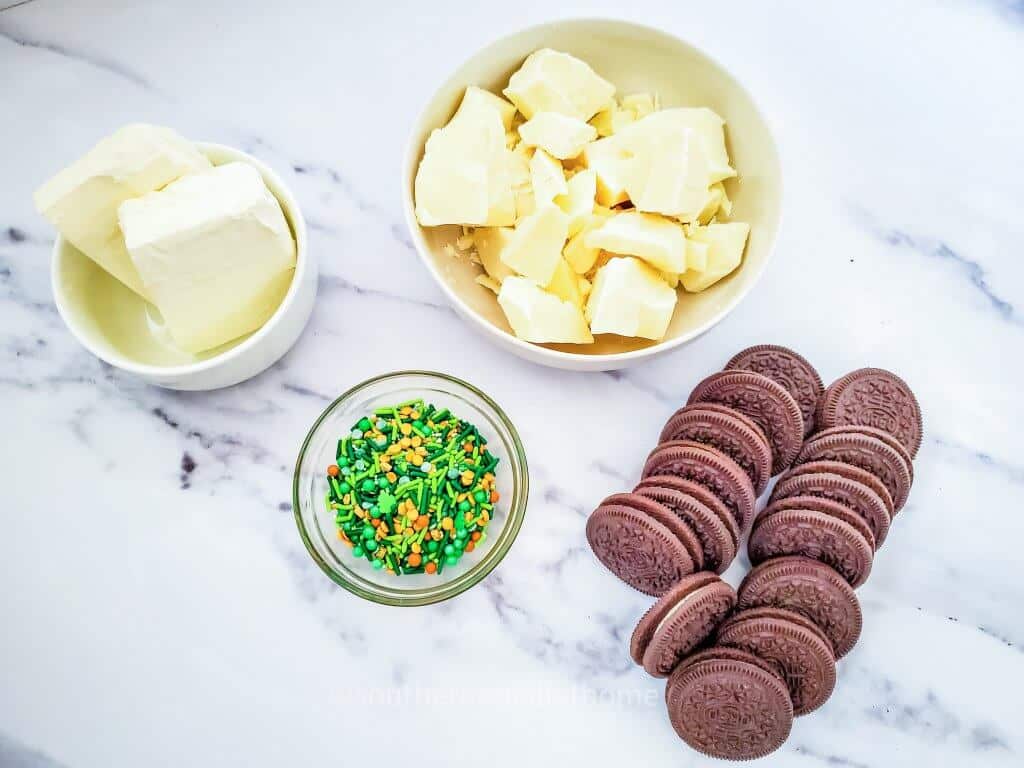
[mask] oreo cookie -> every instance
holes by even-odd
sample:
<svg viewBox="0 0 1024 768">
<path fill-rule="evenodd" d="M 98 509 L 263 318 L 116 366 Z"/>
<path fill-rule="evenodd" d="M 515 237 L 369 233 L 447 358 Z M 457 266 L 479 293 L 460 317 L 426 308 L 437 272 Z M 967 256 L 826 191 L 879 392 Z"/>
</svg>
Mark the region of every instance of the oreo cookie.
<svg viewBox="0 0 1024 768">
<path fill-rule="evenodd" d="M 736 555 L 736 542 L 730 529 L 714 511 L 691 495 L 675 490 L 656 485 L 638 486 L 634 491 L 635 494 L 654 500 L 671 510 L 687 525 L 699 541 L 702 551 L 704 569 L 719 574 L 726 570 Z"/>
<path fill-rule="evenodd" d="M 705 641 L 735 606 L 736 592 L 712 573 L 702 572 L 685 577 L 664 595 L 641 617 L 631 637 L 630 646 L 631 657 L 651 675 L 657 677 L 667 677 L 681 659 Z"/>
<path fill-rule="evenodd" d="M 894 512 L 902 508 L 908 498 L 912 482 L 910 465 L 896 448 L 874 436 L 857 432 L 846 431 L 841 426 L 830 434 L 817 436 L 806 442 L 796 460 L 795 465 L 818 461 L 836 461 L 855 466 L 872 474 L 885 486 L 893 500 Z"/>
<path fill-rule="evenodd" d="M 885 503 L 870 487 L 859 482 L 833 473 L 822 472 L 799 474 L 782 478 L 776 485 L 770 497 L 771 502 L 787 497 L 809 495 L 828 499 L 844 505 L 861 516 L 869 526 L 874 537 L 876 550 L 882 546 L 889 530 L 890 520 Z"/>
<path fill-rule="evenodd" d="M 737 412 L 722 406 L 701 403 L 685 406 L 677 411 L 667 422 L 660 435 L 660 443 L 678 440 L 690 440 L 714 447 L 734 460 L 749 476 L 754 486 L 756 495 L 760 495 L 766 487 L 771 476 L 772 464 L 772 451 L 763 433 L 752 421 Z"/>
<path fill-rule="evenodd" d="M 814 367 L 803 357 L 794 351 L 785 347 L 776 345 L 757 345 L 746 349 L 734 356 L 725 366 L 725 370 L 745 370 L 763 375 L 777 382 L 785 388 L 799 405 L 804 421 L 804 431 L 805 437 L 813 432 L 816 407 L 824 391 L 822 379 Z"/>
<path fill-rule="evenodd" d="M 802 615 L 789 610 L 771 607 L 762 607 L 747 610 L 734 614 L 719 626 L 716 641 L 719 645 L 740 648 L 778 666 L 788 686 L 795 716 L 805 715 L 821 706 L 830 697 L 836 682 L 836 663 L 830 641 L 814 623 Z"/>
<path fill-rule="evenodd" d="M 779 556 L 796 555 L 817 560 L 831 567 L 854 588 L 861 586 L 870 574 L 873 556 L 872 543 L 850 524 L 827 514 L 805 509 L 787 509 L 760 516 L 754 526 L 748 542 L 748 555 L 753 566 Z"/>
<path fill-rule="evenodd" d="M 654 596 L 662 595 L 681 579 L 696 570 L 693 560 L 680 539 L 667 527 L 650 516 L 631 507 L 619 504 L 602 504 L 589 517 L 586 527 L 587 541 L 598 560 L 623 581 L 643 593 Z"/>
<path fill-rule="evenodd" d="M 778 668 L 754 655 L 737 648 L 716 647 L 694 655 L 678 666 L 667 682 L 665 696 L 670 722 L 677 734 L 692 748 L 708 756 L 730 760 L 748 760 L 763 757 L 778 749 L 785 741 L 792 727 L 793 709 L 788 687 Z"/>
<path fill-rule="evenodd" d="M 741 531 L 746 531 L 753 519 L 756 500 L 756 495 L 749 477 L 733 460 L 716 449 L 691 441 L 673 441 L 656 447 L 647 459 L 642 474 L 643 478 L 659 475 L 672 475 L 699 483 L 717 495 L 731 511 Z"/>
<path fill-rule="evenodd" d="M 712 402 L 727 406 L 744 414 L 757 424 L 764 433 L 773 450 L 773 473 L 777 474 L 790 466 L 800 450 L 804 434 L 803 418 L 799 405 L 782 385 L 763 375 L 745 371 L 725 371 L 711 375 L 698 384 L 691 394 L 687 403 Z"/>
<path fill-rule="evenodd" d="M 850 425 L 863 425 L 880 429 L 894 436 L 907 450 L 911 458 L 916 456 L 922 440 L 922 414 L 917 400 L 909 386 L 897 375 L 887 370 L 875 368 L 864 368 L 849 373 L 829 386 L 821 399 L 817 412 L 817 420 L 822 428 Z"/>
<path fill-rule="evenodd" d="M 737 608 L 741 610 L 767 606 L 791 610 L 804 616 L 814 622 L 830 641 L 836 658 L 841 658 L 851 650 L 859 637 L 862 626 L 861 608 L 852 587 L 832 569 L 819 561 L 797 556 L 789 556 L 769 560 L 753 568 L 744 579 L 738 591 Z"/>
</svg>

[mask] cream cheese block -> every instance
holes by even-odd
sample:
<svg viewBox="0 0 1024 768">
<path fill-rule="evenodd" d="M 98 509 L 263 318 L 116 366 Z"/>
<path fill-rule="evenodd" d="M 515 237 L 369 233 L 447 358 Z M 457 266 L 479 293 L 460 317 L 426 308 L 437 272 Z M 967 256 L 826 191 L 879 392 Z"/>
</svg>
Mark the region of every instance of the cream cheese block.
<svg viewBox="0 0 1024 768">
<path fill-rule="evenodd" d="M 607 107 L 614 97 L 615 87 L 609 82 L 598 76 L 588 64 L 568 54 L 548 49 L 541 49 L 528 56 L 519 70 L 512 75 L 503 93 L 528 120 L 539 112 L 550 111 L 569 116 L 585 122 L 589 120 L 599 111 Z"/>
<path fill-rule="evenodd" d="M 36 207 L 70 243 L 131 289 L 145 298 L 151 299 L 126 250 L 118 222 L 118 206 L 124 201 L 159 189 L 187 174 L 210 169 L 211 163 L 194 145 L 170 129 L 146 124 L 132 124 L 123 127 L 101 141 L 82 157 L 41 186 L 34 195 Z"/>
<path fill-rule="evenodd" d="M 598 248 L 614 253 L 639 257 L 657 269 L 666 272 L 682 272 L 687 269 L 686 252 L 686 238 L 682 225 L 675 221 L 653 214 L 630 211 L 613 216 L 586 236 L 585 243 L 589 248 Z"/>
<path fill-rule="evenodd" d="M 661 273 L 638 259 L 630 257 L 615 257 L 598 270 L 587 302 L 585 315 L 593 334 L 611 333 L 625 336 L 661 340 L 665 335 L 677 301 L 677 292 L 667 284 Z"/>
<path fill-rule="evenodd" d="M 128 253 L 147 291 L 162 314 L 174 343 L 192 354 L 205 351 L 258 329 L 271 317 L 287 291 L 296 262 L 295 243 L 279 203 L 267 189 L 259 172 L 247 163 L 235 162 L 184 177 L 156 192 L 122 202 L 117 212 Z"/>
<path fill-rule="evenodd" d="M 523 277 L 513 276 L 505 279 L 498 295 L 498 300 L 516 336 L 521 339 L 534 343 L 593 343 L 593 338 L 579 306 L 544 290 L 531 280 Z"/>
</svg>

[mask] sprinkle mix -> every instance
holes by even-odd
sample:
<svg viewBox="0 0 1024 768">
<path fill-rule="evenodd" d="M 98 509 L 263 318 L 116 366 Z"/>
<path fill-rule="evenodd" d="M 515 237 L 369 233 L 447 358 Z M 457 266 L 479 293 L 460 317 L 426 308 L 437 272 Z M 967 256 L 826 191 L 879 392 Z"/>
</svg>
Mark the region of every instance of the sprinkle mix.
<svg viewBox="0 0 1024 768">
<path fill-rule="evenodd" d="M 446 566 L 454 566 L 465 552 L 470 552 L 487 537 L 485 532 L 499 498 L 494 473 L 499 460 L 487 450 L 487 443 L 474 425 L 421 400 L 414 400 L 378 409 L 352 426 L 351 432 L 337 442 L 336 463 L 326 468 L 329 487 L 325 503 L 335 514 L 339 538 L 351 547 L 354 557 L 366 557 L 374 568 L 397 574 L 440 574 Z"/>
</svg>

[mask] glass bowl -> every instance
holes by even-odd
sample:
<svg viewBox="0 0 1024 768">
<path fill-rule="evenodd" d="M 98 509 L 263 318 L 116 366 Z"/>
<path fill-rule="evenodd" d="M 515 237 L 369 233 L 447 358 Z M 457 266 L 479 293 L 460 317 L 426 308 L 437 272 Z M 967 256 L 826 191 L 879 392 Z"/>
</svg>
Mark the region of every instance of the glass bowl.
<svg viewBox="0 0 1024 768">
<path fill-rule="evenodd" d="M 482 391 L 463 381 L 438 372 L 402 371 L 381 375 L 358 384 L 335 400 L 313 424 L 298 455 L 293 482 L 293 509 L 298 530 L 311 557 L 328 576 L 345 589 L 361 597 L 384 605 L 413 606 L 432 604 L 457 596 L 483 579 L 504 558 L 518 534 L 525 515 L 529 483 L 525 453 L 517 431 L 498 405 Z M 420 398 L 475 424 L 486 439 L 489 451 L 501 460 L 495 472 L 500 499 L 494 509 L 483 544 L 463 556 L 456 565 L 444 568 L 441 574 L 398 575 L 373 569 L 367 559 L 354 557 L 348 545 L 338 537 L 333 513 L 326 508 L 325 497 L 328 491 L 326 468 L 334 463 L 337 440 L 349 432 L 353 424 L 374 409 Z"/>
</svg>

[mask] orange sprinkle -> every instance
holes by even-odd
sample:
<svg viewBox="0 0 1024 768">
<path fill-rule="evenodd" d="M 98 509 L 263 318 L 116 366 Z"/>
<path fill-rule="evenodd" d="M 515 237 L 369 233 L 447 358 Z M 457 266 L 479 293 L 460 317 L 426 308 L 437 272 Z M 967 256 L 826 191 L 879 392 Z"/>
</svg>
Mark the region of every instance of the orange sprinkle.
<svg viewBox="0 0 1024 768">
<path fill-rule="evenodd" d="M 385 476 L 389 482 L 393 483 L 397 481 L 397 474 L 391 471 L 388 471 Z"/>
<path fill-rule="evenodd" d="M 471 541 L 466 543 L 464 550 L 466 552 L 472 552 L 475 548 L 475 541 Z"/>
<path fill-rule="evenodd" d="M 471 538 L 472 542 L 476 542 L 477 541 L 481 538 L 481 533 L 482 532 L 476 531 L 471 534 Z"/>
<path fill-rule="evenodd" d="M 340 473 L 340 469 L 338 465 L 333 464 L 328 467 L 327 472 L 330 477 L 337 477 Z"/>
<path fill-rule="evenodd" d="M 441 522 L 441 527 L 445 530 L 451 530 L 454 524 L 453 520 L 449 517 L 444 517 Z"/>
<path fill-rule="evenodd" d="M 407 561 L 408 565 L 412 567 L 416 567 L 420 565 L 422 561 L 421 555 L 417 553 L 413 552 L 407 557 Z"/>
<path fill-rule="evenodd" d="M 436 563 L 432 562 L 428 562 L 425 567 L 425 572 L 431 574 L 435 573 L 437 569 Z"/>
<path fill-rule="evenodd" d="M 496 491 L 493 491 L 490 495 L 490 501 L 492 504 L 498 502 L 500 498 L 500 494 Z"/>
</svg>

